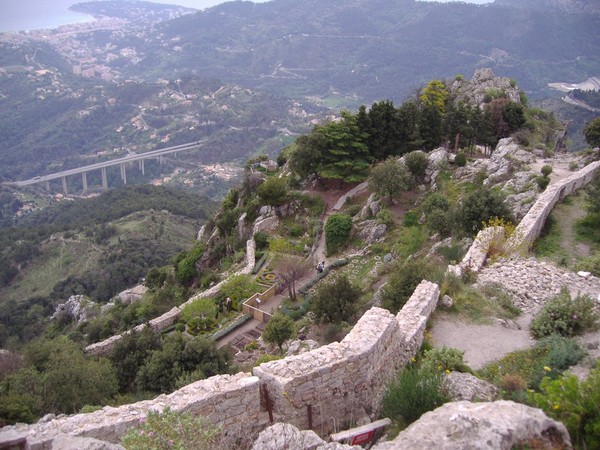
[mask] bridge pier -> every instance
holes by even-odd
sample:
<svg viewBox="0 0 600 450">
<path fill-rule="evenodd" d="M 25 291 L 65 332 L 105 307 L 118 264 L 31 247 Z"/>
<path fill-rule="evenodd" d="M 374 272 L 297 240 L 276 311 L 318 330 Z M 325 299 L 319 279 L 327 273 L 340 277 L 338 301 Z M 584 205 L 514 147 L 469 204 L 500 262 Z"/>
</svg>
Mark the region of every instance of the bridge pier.
<svg viewBox="0 0 600 450">
<path fill-rule="evenodd" d="M 46 182 L 45 180 L 45 187 L 47 191 L 50 191 L 50 183 L 48 179 Z"/>
<path fill-rule="evenodd" d="M 101 168 L 102 188 L 104 189 L 108 189 L 108 185 L 107 176 L 106 167 L 102 167 L 104 168 Z"/>
<path fill-rule="evenodd" d="M 122 179 L 124 185 L 128 184 L 127 183 L 126 173 L 126 169 L 125 164 L 120 164 L 121 175 L 121 179 Z"/>
<path fill-rule="evenodd" d="M 67 179 L 66 176 L 64 176 L 61 178 L 62 182 L 63 193 L 66 195 L 68 195 L 67 183 Z"/>
<path fill-rule="evenodd" d="M 144 159 L 140 159 L 139 162 L 139 168 L 141 171 L 142 175 L 145 175 L 145 170 Z"/>
<path fill-rule="evenodd" d="M 87 178 L 87 174 L 86 172 L 82 172 L 82 179 L 83 191 L 86 192 L 87 192 L 88 188 Z"/>
</svg>

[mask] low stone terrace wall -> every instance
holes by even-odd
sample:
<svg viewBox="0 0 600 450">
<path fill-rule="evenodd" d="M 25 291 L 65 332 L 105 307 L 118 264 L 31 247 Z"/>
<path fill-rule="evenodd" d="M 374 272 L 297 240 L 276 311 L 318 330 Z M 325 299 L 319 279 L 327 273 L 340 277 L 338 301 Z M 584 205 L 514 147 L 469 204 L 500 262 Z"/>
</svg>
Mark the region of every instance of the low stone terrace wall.
<svg viewBox="0 0 600 450">
<path fill-rule="evenodd" d="M 260 431 L 270 424 L 269 410 L 275 421 L 288 422 L 305 429 L 311 428 L 323 437 L 349 423 L 367 418 L 376 419 L 379 413 L 379 407 L 385 388 L 394 378 L 398 369 L 406 365 L 418 350 L 423 340 L 426 323 L 438 300 L 440 290 L 436 284 L 423 281 L 417 288 L 403 309 L 395 316 L 382 308 L 373 308 L 366 313 L 342 342 L 330 344 L 307 353 L 263 364 L 253 369 L 254 374 L 221 375 L 193 383 L 169 395 L 162 395 L 154 399 L 116 408 L 108 407 L 93 413 L 69 416 L 38 424 L 7 427 L 0 430 L 0 448 L 3 443 L 24 439 L 29 450 L 50 449 L 54 438 L 62 434 L 94 438 L 116 443 L 150 411 L 162 411 L 166 406 L 175 411 L 189 411 L 208 418 L 224 428 L 223 444 L 228 448 L 249 448 Z"/>
</svg>

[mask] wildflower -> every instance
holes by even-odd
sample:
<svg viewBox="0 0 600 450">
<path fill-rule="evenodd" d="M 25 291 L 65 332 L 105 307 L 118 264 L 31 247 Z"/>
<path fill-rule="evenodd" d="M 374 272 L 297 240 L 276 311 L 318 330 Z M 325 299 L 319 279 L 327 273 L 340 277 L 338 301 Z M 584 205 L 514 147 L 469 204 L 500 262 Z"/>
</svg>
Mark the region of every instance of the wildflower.
<svg viewBox="0 0 600 450">
<path fill-rule="evenodd" d="M 168 446 L 173 446 L 174 442 L 174 441 L 170 439 L 169 441 L 168 439 Z"/>
<path fill-rule="evenodd" d="M 415 363 L 416 362 L 416 358 L 414 357 L 412 357 L 411 360 L 411 362 Z"/>
<path fill-rule="evenodd" d="M 149 437 L 153 437 L 154 433 L 153 431 L 150 431 L 148 434 Z"/>
<path fill-rule="evenodd" d="M 558 410 L 560 407 L 560 405 L 556 404 L 553 405 L 553 410 Z"/>
<path fill-rule="evenodd" d="M 446 374 L 450 374 L 450 370 L 448 369 L 446 369 L 445 372 Z"/>
<path fill-rule="evenodd" d="M 144 435 L 145 434 L 144 430 L 140 430 L 140 435 Z"/>
<path fill-rule="evenodd" d="M 549 368 L 551 367 L 545 366 L 543 368 L 544 371 L 549 372 L 553 369 Z"/>
<path fill-rule="evenodd" d="M 578 318 L 579 317 L 575 314 L 574 313 L 572 317 L 574 319 L 572 320 L 577 320 Z"/>
</svg>

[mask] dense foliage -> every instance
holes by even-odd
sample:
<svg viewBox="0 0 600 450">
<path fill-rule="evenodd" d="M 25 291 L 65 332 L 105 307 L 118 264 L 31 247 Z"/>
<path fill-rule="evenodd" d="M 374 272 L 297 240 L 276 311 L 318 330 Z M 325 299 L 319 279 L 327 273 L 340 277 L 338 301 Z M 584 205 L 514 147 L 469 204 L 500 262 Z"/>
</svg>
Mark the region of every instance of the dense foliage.
<svg viewBox="0 0 600 450">
<path fill-rule="evenodd" d="M 326 283 L 320 285 L 311 301 L 311 308 L 318 320 L 327 323 L 337 323 L 349 321 L 357 311 L 358 303 L 361 293 L 361 289 L 351 283 L 346 275 L 339 275 L 333 281 Z"/>
<path fill-rule="evenodd" d="M 555 334 L 567 337 L 573 336 L 595 328 L 598 322 L 598 314 L 594 311 L 595 301 L 591 297 L 584 295 L 580 295 L 572 299 L 566 287 L 560 294 L 549 300 L 535 317 L 531 324 L 531 333 L 535 338 L 539 338 Z"/>
<path fill-rule="evenodd" d="M 190 412 L 176 413 L 167 407 L 162 412 L 150 411 L 146 417 L 140 421 L 139 426 L 130 430 L 123 438 L 122 445 L 128 450 L 182 450 L 186 449 L 205 450 L 217 450 L 223 448 L 220 444 L 220 439 L 222 430 L 203 417 L 196 416 Z"/>
<path fill-rule="evenodd" d="M 545 378 L 540 385 L 540 392 L 532 395 L 533 402 L 547 414 L 566 425 L 575 448 L 584 449 L 600 449 L 600 365 L 597 364 L 596 368 L 590 371 L 589 375 L 584 381 L 579 380 L 575 375 L 567 373 L 558 379 Z"/>
<path fill-rule="evenodd" d="M 328 219 L 325 225 L 325 240 L 327 252 L 329 255 L 333 254 L 347 244 L 352 228 L 352 219 L 349 215 L 343 214 L 333 214 Z"/>
<path fill-rule="evenodd" d="M 444 82 L 435 79 L 423 89 L 418 101 L 411 100 L 404 103 L 397 109 L 390 100 L 373 103 L 368 110 L 364 105 L 354 114 L 344 111 L 340 120 L 316 126 L 311 133 L 299 138 L 290 156 L 290 167 L 301 179 L 313 174 L 323 178 L 339 179 L 349 182 L 366 180 L 369 164 L 394 156 L 407 155 L 406 165 L 417 181 L 422 179 L 427 162 L 423 153 L 411 153 L 416 150 L 430 150 L 441 145 L 445 142 L 452 141 L 456 147 L 471 148 L 475 145 L 495 146 L 501 138 L 509 136 L 526 124 L 525 109 L 522 104 L 510 101 L 502 92 L 485 104 L 482 110 L 463 101 L 459 101 Z"/>
</svg>

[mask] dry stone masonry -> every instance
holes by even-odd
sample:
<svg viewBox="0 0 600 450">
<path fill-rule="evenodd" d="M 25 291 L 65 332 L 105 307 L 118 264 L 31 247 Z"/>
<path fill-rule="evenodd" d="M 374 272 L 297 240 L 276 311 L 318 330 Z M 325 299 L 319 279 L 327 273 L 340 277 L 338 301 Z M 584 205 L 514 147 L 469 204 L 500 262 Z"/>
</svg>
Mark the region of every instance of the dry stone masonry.
<svg viewBox="0 0 600 450">
<path fill-rule="evenodd" d="M 198 299 L 209 297 L 219 292 L 224 283 L 228 282 L 227 278 L 214 286 L 194 296 L 178 307 L 173 308 L 164 314 L 154 319 L 150 320 L 147 326 L 156 331 L 160 331 L 165 329 L 174 324 L 178 319 L 184 307 Z M 129 333 L 142 331 L 147 325 L 142 324 L 129 331 L 122 334 L 113 336 L 103 341 L 89 345 L 85 348 L 85 352 L 90 354 L 99 356 L 107 354 L 113 349 L 117 342 L 121 340 L 123 336 Z M 255 263 L 255 255 L 256 245 L 254 239 L 247 240 L 246 262 L 246 266 L 233 275 L 246 274 L 251 272 Z"/>
<path fill-rule="evenodd" d="M 380 308 L 373 308 L 364 315 L 343 341 L 282 360 L 266 363 L 254 369 L 254 375 L 243 373 L 217 376 L 191 384 L 169 395 L 162 395 L 153 400 L 140 402 L 115 408 L 105 407 L 97 412 L 64 417 L 44 423 L 6 427 L 0 430 L 0 445 L 22 438 L 26 440 L 26 449 L 51 449 L 53 439 L 62 434 L 94 438 L 117 444 L 124 434 L 150 411 L 160 411 L 167 407 L 175 411 L 188 411 L 206 417 L 223 427 L 226 448 L 249 448 L 259 432 L 269 424 L 268 408 L 272 411 L 275 420 L 292 423 L 301 428 L 312 429 L 323 437 L 341 428 L 345 422 L 375 419 L 379 413 L 379 406 L 385 387 L 393 378 L 397 370 L 408 362 L 417 352 L 423 340 L 428 317 L 437 305 L 439 289 L 436 284 L 423 281 L 417 288 L 403 309 L 395 316 Z"/>
<path fill-rule="evenodd" d="M 537 260 L 533 258 L 527 259 L 514 258 L 516 259 L 503 259 L 484 269 L 478 275 L 478 284 L 494 284 L 501 285 L 503 290 L 512 295 L 515 305 L 521 308 L 524 313 L 535 315 L 547 300 L 559 294 L 562 288 L 566 286 L 572 297 L 582 294 L 589 295 L 596 300 L 600 294 L 600 279 L 591 275 L 583 276 L 560 269 L 549 263 Z"/>
</svg>

